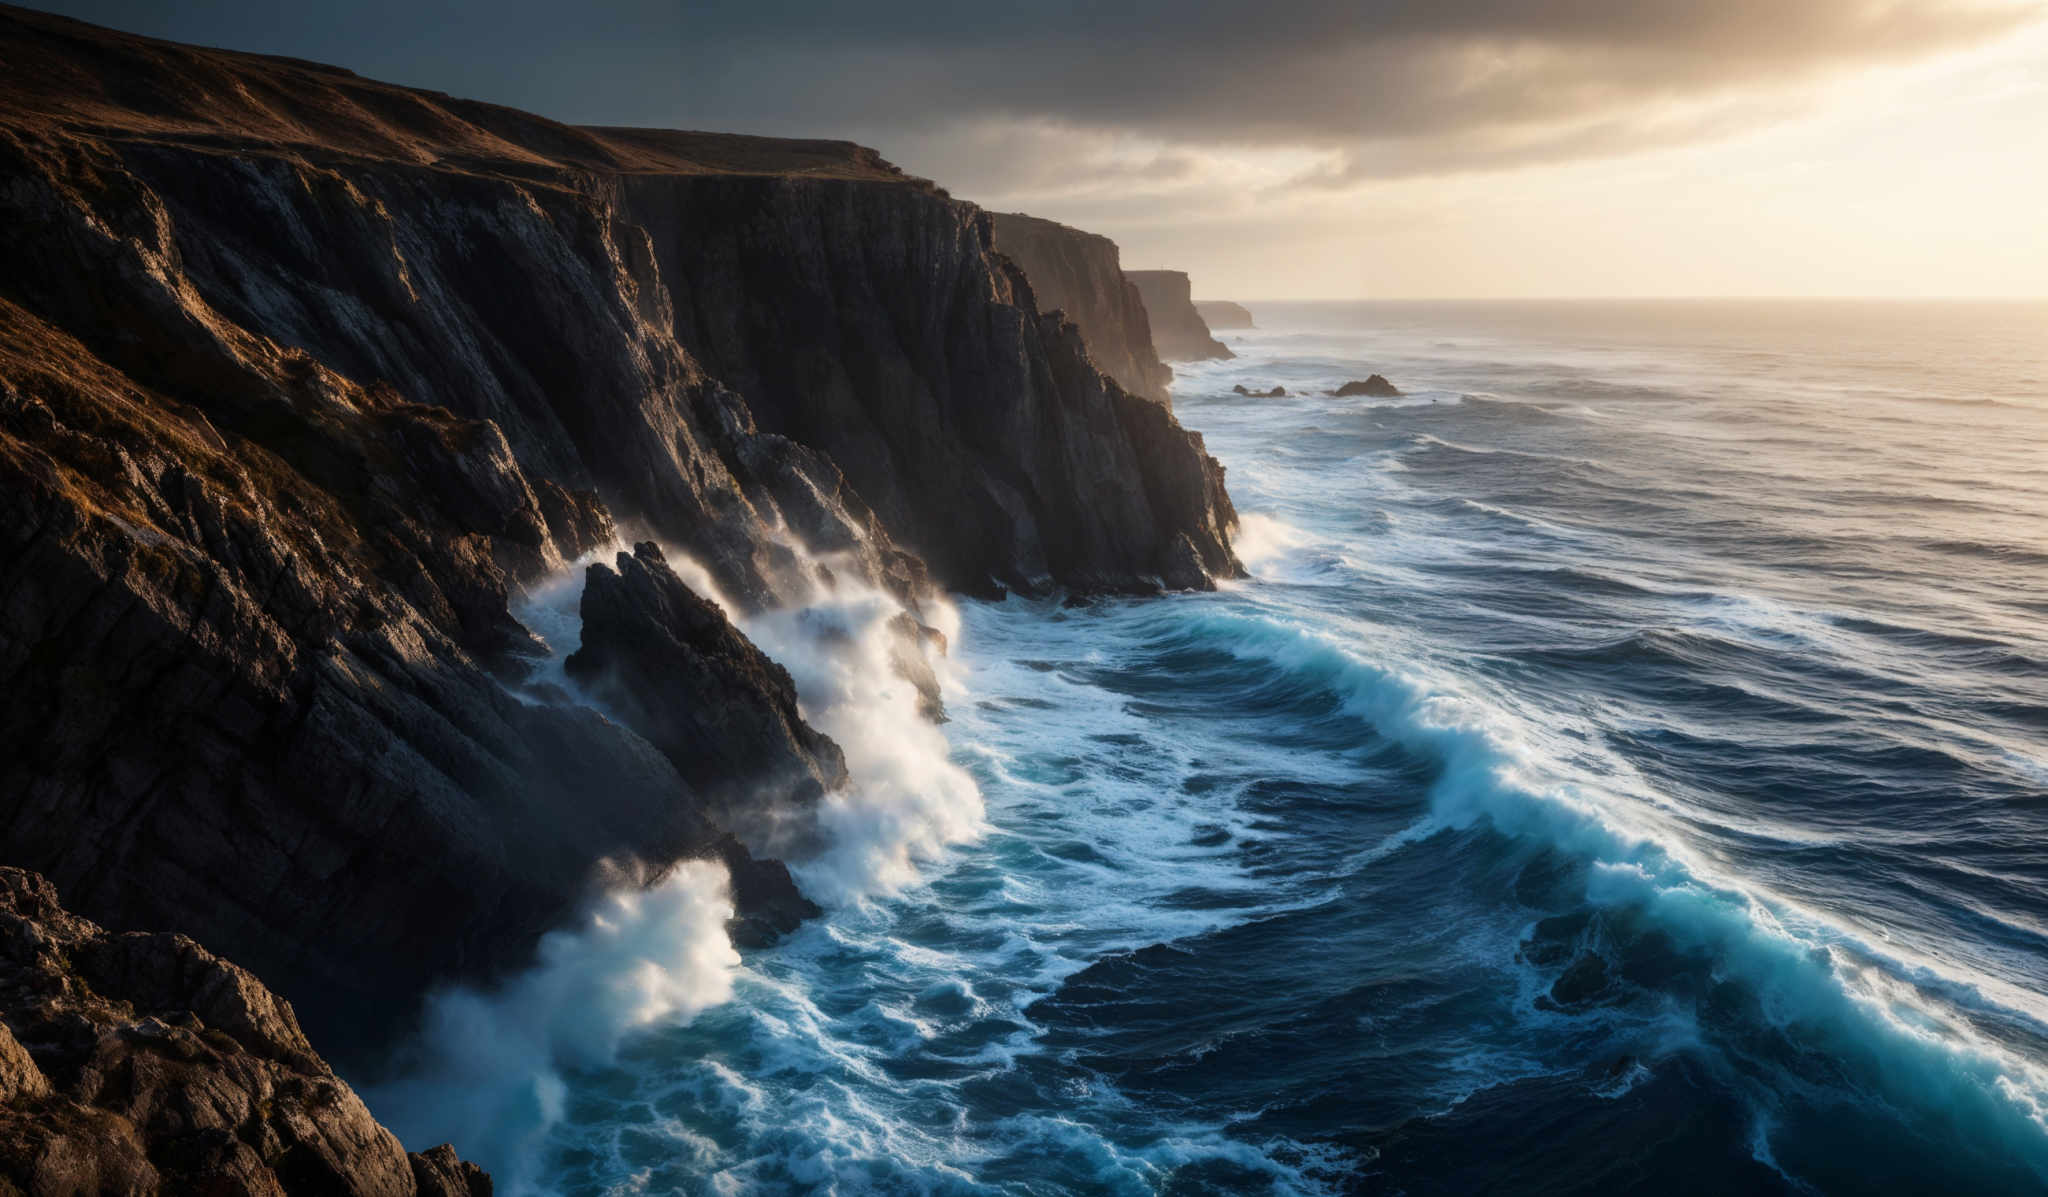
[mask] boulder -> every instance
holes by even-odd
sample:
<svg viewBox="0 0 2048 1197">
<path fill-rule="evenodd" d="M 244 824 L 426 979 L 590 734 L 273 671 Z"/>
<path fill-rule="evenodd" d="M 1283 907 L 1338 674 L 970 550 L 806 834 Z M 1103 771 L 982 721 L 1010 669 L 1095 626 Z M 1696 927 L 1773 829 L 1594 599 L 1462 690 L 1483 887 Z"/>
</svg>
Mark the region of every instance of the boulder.
<svg viewBox="0 0 2048 1197">
<path fill-rule="evenodd" d="M 1403 393 L 1392 384 L 1382 375 L 1375 373 L 1365 380 L 1354 380 L 1346 382 L 1333 393 L 1336 397 L 1400 397 Z"/>
</svg>

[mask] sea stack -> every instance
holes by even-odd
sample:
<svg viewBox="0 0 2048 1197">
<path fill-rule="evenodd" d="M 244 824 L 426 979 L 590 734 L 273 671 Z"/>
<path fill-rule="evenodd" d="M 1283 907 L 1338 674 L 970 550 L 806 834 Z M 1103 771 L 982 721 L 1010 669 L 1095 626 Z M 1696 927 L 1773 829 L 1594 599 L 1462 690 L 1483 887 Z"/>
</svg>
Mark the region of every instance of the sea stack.
<svg viewBox="0 0 2048 1197">
<path fill-rule="evenodd" d="M 1136 287 L 1121 272 L 1119 247 L 1111 239 L 1048 220 L 1019 213 L 994 214 L 995 247 L 1023 269 L 1040 312 L 1059 311 L 1080 329 L 1091 359 L 1108 375 L 1133 394 L 1168 403 L 1172 370 L 1159 359 L 1145 303 Z"/>
<path fill-rule="evenodd" d="M 1153 340 L 1160 357 L 1169 362 L 1231 359 L 1236 355 L 1211 335 L 1210 329 L 1192 303 L 1190 277 L 1184 272 L 1168 270 L 1127 271 L 1126 277 L 1137 286 L 1151 321 Z"/>
<path fill-rule="evenodd" d="M 1238 330 L 1255 328 L 1252 314 L 1244 307 L 1234 302 L 1221 300 L 1194 301 L 1193 305 L 1210 330 Z"/>
</svg>

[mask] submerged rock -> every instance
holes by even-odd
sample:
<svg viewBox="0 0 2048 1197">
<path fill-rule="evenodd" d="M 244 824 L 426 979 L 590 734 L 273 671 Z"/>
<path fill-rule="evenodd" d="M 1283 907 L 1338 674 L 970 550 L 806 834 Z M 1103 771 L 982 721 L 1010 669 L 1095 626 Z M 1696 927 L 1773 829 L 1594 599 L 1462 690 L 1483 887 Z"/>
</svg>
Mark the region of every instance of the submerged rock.
<svg viewBox="0 0 2048 1197">
<path fill-rule="evenodd" d="M 1285 388 L 1277 385 L 1266 391 L 1251 390 L 1241 384 L 1233 387 L 1233 393 L 1243 396 L 1250 397 L 1271 398 L 1288 397 L 1288 393 Z"/>
<path fill-rule="evenodd" d="M 1375 373 L 1365 380 L 1353 380 L 1347 382 L 1332 393 L 1338 397 L 1400 397 L 1403 393 L 1392 384 L 1382 375 Z"/>
<path fill-rule="evenodd" d="M 0 1191 L 40 1194 L 330 1193 L 378 1197 L 489 1197 L 491 1178 L 446 1145 L 410 1155 L 315 1052 L 289 1006 L 248 973 L 179 934 L 112 934 L 63 910 L 49 881 L 25 870 L 0 867 Z"/>
</svg>

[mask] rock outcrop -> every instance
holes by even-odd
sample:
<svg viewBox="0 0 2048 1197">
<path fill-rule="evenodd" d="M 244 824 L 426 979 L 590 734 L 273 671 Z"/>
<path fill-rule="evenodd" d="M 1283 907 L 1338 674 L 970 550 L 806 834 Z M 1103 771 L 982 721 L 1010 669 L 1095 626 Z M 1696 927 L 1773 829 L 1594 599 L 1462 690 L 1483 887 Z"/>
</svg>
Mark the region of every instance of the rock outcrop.
<svg viewBox="0 0 2048 1197">
<path fill-rule="evenodd" d="M 510 968 L 585 896 L 599 862 L 719 856 L 735 866 L 740 919 L 765 938 L 806 908 L 776 864 L 734 853 L 749 810 L 794 811 L 840 776 L 836 753 L 793 713 L 786 688 L 729 627 L 668 591 L 650 607 L 620 564 L 593 604 L 622 634 L 663 634 L 669 675 L 625 687 L 683 705 L 621 716 L 508 691 L 548 651 L 511 612 L 520 589 L 615 541 L 621 525 L 689 552 L 731 601 L 753 609 L 808 590 L 821 567 L 888 587 L 912 610 L 935 583 L 983 594 L 1014 588 L 1151 593 L 1237 572 L 1220 467 L 1162 405 L 1133 395 L 1096 369 L 1073 326 L 1038 312 L 1019 270 L 993 248 L 990 217 L 850 144 L 572 127 L 307 63 L 170 45 L 11 7 L 0 11 L 0 445 L 0 861 L 38 868 L 102 924 L 186 932 L 225 952 L 289 996 L 331 1052 L 387 1032 L 428 983 Z M 744 696 L 735 716 L 707 696 Z"/>
<path fill-rule="evenodd" d="M 0 1191 L 31 1194 L 340 1194 L 361 1197 L 489 1197 L 491 1178 L 445 1145 L 410 1156 L 314 1051 L 289 1005 L 248 973 L 180 934 L 111 934 L 63 909 L 49 881 L 25 870 L 0 867 Z"/>
<path fill-rule="evenodd" d="M 1164 403 L 1170 401 L 1171 368 L 1162 363 L 1154 347 L 1150 322 L 1140 291 L 1122 274 L 1119 248 L 1111 239 L 1026 214 L 1000 213 L 994 216 L 995 247 L 1023 269 L 1041 311 L 1058 311 L 1079 327 L 1092 360 L 1128 391 Z"/>
<path fill-rule="evenodd" d="M 1157 407 L 1102 375 L 1073 324 L 1039 312 L 1020 269 L 993 249 L 991 216 L 924 187 L 853 181 L 641 173 L 619 178 L 620 213 L 652 236 L 654 265 L 673 295 L 668 325 L 695 362 L 740 394 L 758 427 L 816 450 L 843 471 L 846 488 L 897 544 L 914 552 L 943 586 L 977 595 L 1055 587 L 1094 592 L 1151 593 L 1185 536 L 1209 576 L 1235 573 L 1226 530 L 1234 520 L 1212 458 L 1168 416 L 1171 433 L 1140 445 L 1131 428 Z M 1161 483 L 1192 466 L 1201 466 L 1215 483 L 1190 494 Z M 829 527 L 805 535 L 818 551 L 854 546 Z"/>
<path fill-rule="evenodd" d="M 1233 387 L 1233 393 L 1241 396 L 1265 398 L 1274 398 L 1287 397 L 1288 393 L 1284 387 L 1277 385 L 1265 391 L 1253 390 L 1240 384 Z"/>
<path fill-rule="evenodd" d="M 1184 272 L 1165 270 L 1127 271 L 1125 276 L 1138 288 L 1151 322 L 1153 341 L 1160 357 L 1169 362 L 1229 359 L 1236 355 L 1213 336 L 1192 302 L 1189 276 Z"/>
<path fill-rule="evenodd" d="M 843 753 L 833 741 L 804 723 L 790 674 L 746 639 L 718 606 L 687 588 L 654 543 L 641 543 L 630 553 L 618 552 L 615 565 L 590 564 L 581 601 L 582 645 L 564 661 L 567 674 L 663 753 L 723 827 L 741 831 L 749 842 L 770 843 L 767 833 L 848 780 Z"/>
<path fill-rule="evenodd" d="M 1351 380 L 1339 387 L 1333 394 L 1338 397 L 1400 397 L 1403 393 L 1382 375 L 1375 373 L 1365 380 Z"/>
<path fill-rule="evenodd" d="M 1256 327 L 1251 313 L 1241 305 L 1230 301 L 1211 300 L 1207 301 L 1194 301 L 1193 306 L 1210 330 L 1230 330 L 1251 329 Z"/>
</svg>

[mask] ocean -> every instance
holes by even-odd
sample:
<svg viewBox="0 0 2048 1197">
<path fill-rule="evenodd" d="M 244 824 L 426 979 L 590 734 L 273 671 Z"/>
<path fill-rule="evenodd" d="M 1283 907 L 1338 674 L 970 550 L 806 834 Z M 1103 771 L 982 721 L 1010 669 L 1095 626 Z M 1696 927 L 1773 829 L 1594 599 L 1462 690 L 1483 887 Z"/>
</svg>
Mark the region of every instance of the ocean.
<svg viewBox="0 0 2048 1197">
<path fill-rule="evenodd" d="M 720 877 L 697 865 L 551 939 L 535 972 L 495 992 L 443 994 L 433 1011 L 442 1039 L 414 1080 L 368 1094 L 414 1148 L 452 1136 L 516 1193 L 2015 1193 L 2048 1191 L 2048 304 L 1677 302 L 1251 304 L 1259 329 L 1223 334 L 1237 360 L 1178 367 L 1175 409 L 1228 468 L 1248 580 L 1157 600 L 961 602 L 949 615 L 948 724 L 924 725 L 871 635 L 894 613 L 884 596 L 840 591 L 746 625 L 795 674 L 808 716 L 845 745 L 858 785 L 824 811 L 834 848 L 796 871 L 829 913 L 775 948 L 740 956 L 722 941 Z M 1329 391 L 1378 371 L 1407 392 L 1399 399 L 1334 398 Z"/>
</svg>

